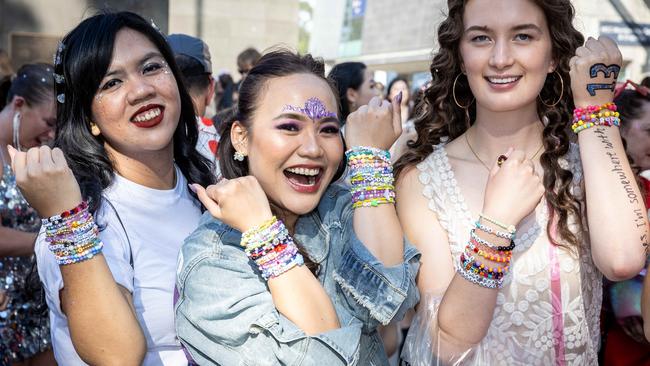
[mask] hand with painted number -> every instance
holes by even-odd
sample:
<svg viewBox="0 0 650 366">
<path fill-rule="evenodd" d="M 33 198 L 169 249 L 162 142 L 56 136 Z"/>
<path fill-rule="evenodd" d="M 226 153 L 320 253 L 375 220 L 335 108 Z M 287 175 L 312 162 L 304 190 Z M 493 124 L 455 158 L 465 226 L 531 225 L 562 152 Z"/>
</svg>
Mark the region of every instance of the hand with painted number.
<svg viewBox="0 0 650 366">
<path fill-rule="evenodd" d="M 59 214 L 75 207 L 82 201 L 81 191 L 72 171 L 68 166 L 64 155 L 61 149 L 57 148 L 52 149 L 47 146 L 31 148 L 26 152 L 18 151 L 9 145 L 8 149 L 17 184 L 28 203 L 38 212 L 41 217 L 48 217 Z"/>
<path fill-rule="evenodd" d="M 345 128 L 345 138 L 349 149 L 355 146 L 366 146 L 378 148 L 384 150 L 388 150 L 402 133 L 401 116 L 401 93 L 397 94 L 391 103 L 378 97 L 373 97 L 367 105 L 362 106 L 348 116 Z"/>
<path fill-rule="evenodd" d="M 525 152 L 520 150 L 513 150 L 511 147 L 505 155 L 507 158 L 500 167 L 496 162 L 490 172 L 484 195 L 484 203 L 482 213 L 507 225 L 516 225 L 533 211 L 540 201 L 545 190 L 541 180 L 535 173 L 533 164 L 530 160 L 526 159 Z"/>
<path fill-rule="evenodd" d="M 602 36 L 597 39 L 589 37 L 584 46 L 578 48 L 574 57 L 570 59 L 569 63 L 570 67 L 571 85 L 574 98 L 574 102 L 577 107 L 584 107 L 588 105 L 601 105 L 613 101 L 615 87 L 617 78 L 621 69 L 622 61 L 622 54 L 613 40 L 604 36 Z"/>
<path fill-rule="evenodd" d="M 216 218 L 229 226 L 238 230 L 242 233 L 254 227 L 262 224 L 273 217 L 268 199 L 265 193 L 256 178 L 252 176 L 247 176 L 229 180 L 224 178 L 216 184 L 209 186 L 205 188 L 197 184 L 192 184 L 191 188 L 196 192 L 199 199 L 210 213 Z"/>
</svg>

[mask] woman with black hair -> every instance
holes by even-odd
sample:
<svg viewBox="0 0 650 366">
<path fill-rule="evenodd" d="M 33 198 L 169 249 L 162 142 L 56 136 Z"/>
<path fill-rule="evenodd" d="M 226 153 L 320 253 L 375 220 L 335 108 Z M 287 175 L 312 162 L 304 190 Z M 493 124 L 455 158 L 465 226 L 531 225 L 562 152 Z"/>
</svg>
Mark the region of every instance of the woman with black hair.
<svg viewBox="0 0 650 366">
<path fill-rule="evenodd" d="M 176 307 L 178 335 L 195 361 L 202 365 L 389 365 L 377 331 L 377 326 L 402 317 L 418 300 L 414 284 L 419 253 L 405 243 L 395 212 L 392 188 L 392 167 L 387 150 L 401 132 L 399 96 L 390 103 L 377 97 L 370 100 L 369 105 L 349 115 L 345 135 L 349 150 L 344 154 L 335 90 L 325 78 L 323 62 L 283 50 L 276 50 L 265 55 L 255 64 L 241 84 L 236 115 L 223 125 L 219 147 L 221 170 L 225 179 L 206 188 L 194 185 L 202 202 L 214 217 L 205 216 L 200 226 L 185 242 L 179 260 L 177 286 L 180 294 Z M 342 173 L 347 161 L 350 173 L 351 190 L 333 183 Z"/>
<path fill-rule="evenodd" d="M 11 144 L 19 149 L 36 147 L 52 142 L 56 120 L 56 111 L 54 93 L 53 66 L 45 64 L 28 64 L 19 68 L 17 76 L 7 84 L 7 104 L 0 112 L 0 364 L 7 365 L 27 361 L 32 365 L 53 365 L 54 361 L 51 349 L 48 314 L 36 271 L 34 253 L 34 242 L 40 227 L 40 221 L 36 212 L 27 203 L 16 186 L 14 174 L 11 169 L 7 146 Z"/>
<path fill-rule="evenodd" d="M 367 69 L 365 64 L 358 62 L 345 62 L 334 66 L 328 75 L 328 79 L 332 81 L 336 87 L 338 92 L 340 118 L 344 125 L 348 115 L 356 110 L 363 105 L 367 105 L 372 98 L 380 94 L 375 88 L 375 82 L 373 78 L 373 72 Z"/>
<path fill-rule="evenodd" d="M 196 228 L 202 208 L 188 188 L 188 181 L 206 185 L 213 182 L 210 165 L 196 150 L 197 130 L 192 100 L 182 85 L 173 54 L 161 33 L 137 14 L 125 12 L 96 15 L 85 20 L 63 38 L 55 58 L 55 70 L 58 126 L 53 150 L 47 147 L 20 152 L 12 150 L 12 162 L 18 184 L 26 198 L 45 220 L 36 247 L 40 276 L 46 290 L 55 356 L 60 365 L 106 364 L 129 365 L 186 365 L 187 361 L 175 334 L 172 302 L 177 254 L 184 238 Z"/>
</svg>

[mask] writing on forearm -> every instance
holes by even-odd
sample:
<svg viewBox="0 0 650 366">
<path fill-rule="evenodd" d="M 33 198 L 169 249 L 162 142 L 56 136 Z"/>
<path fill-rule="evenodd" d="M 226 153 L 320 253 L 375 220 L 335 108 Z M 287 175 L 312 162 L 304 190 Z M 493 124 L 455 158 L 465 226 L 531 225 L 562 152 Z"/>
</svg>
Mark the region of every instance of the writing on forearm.
<svg viewBox="0 0 650 366">
<path fill-rule="evenodd" d="M 591 65 L 590 70 L 590 77 L 594 78 L 598 77 L 598 74 L 601 73 L 607 78 L 612 77 L 615 79 L 617 78 L 620 71 L 620 66 L 615 64 L 607 65 L 601 63 Z M 591 96 L 595 96 L 597 90 L 607 90 L 614 91 L 616 83 L 614 79 L 614 81 L 610 83 L 590 83 L 586 85 L 587 90 Z"/>
<path fill-rule="evenodd" d="M 617 175 L 619 182 L 626 192 L 629 203 L 640 203 L 639 198 L 634 188 L 634 181 L 628 178 L 624 170 L 620 158 L 614 150 L 614 147 L 608 136 L 606 135 L 604 127 L 597 127 L 595 130 L 595 134 L 607 151 L 606 154 L 609 158 L 611 165 L 611 171 Z"/>
</svg>

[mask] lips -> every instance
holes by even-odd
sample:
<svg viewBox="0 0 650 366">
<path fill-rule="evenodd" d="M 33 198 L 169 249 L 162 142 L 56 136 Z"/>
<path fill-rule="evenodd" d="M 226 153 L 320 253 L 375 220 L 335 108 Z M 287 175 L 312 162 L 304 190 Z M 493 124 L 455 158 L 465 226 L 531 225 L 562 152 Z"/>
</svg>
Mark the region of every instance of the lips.
<svg viewBox="0 0 650 366">
<path fill-rule="evenodd" d="M 488 76 L 484 77 L 487 82 L 494 88 L 499 89 L 508 89 L 512 87 L 521 79 L 521 75 L 502 75 L 498 76 Z"/>
<path fill-rule="evenodd" d="M 164 107 L 161 105 L 155 104 L 151 104 L 140 108 L 130 119 L 131 123 L 141 128 L 149 128 L 153 127 L 157 125 L 163 120 L 164 114 Z"/>
<path fill-rule="evenodd" d="M 324 171 L 321 167 L 315 166 L 295 166 L 285 169 L 283 172 L 291 187 L 298 192 L 303 193 L 314 193 L 319 190 L 321 181 Z"/>
</svg>

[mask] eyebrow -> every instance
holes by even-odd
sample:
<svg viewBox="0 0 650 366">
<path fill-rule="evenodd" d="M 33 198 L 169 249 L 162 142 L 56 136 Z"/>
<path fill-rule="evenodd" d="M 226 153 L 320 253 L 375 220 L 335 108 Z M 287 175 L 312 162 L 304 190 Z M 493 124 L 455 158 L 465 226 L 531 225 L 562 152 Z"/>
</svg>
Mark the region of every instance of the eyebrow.
<svg viewBox="0 0 650 366">
<path fill-rule="evenodd" d="M 138 65 L 142 65 L 143 64 L 147 61 L 155 57 L 160 57 L 164 58 L 161 53 L 156 51 L 153 51 L 146 54 L 138 61 Z M 104 78 L 118 74 L 124 71 L 121 67 L 117 69 L 112 70 L 108 71 L 104 77 Z"/>
<path fill-rule="evenodd" d="M 526 23 L 528 24 L 522 24 L 515 26 L 511 28 L 511 31 L 532 30 L 534 30 L 541 33 L 542 29 L 538 26 L 534 24 L 530 23 Z M 492 30 L 486 26 L 469 26 L 465 31 L 465 32 L 476 31 L 488 32 Z"/>
<path fill-rule="evenodd" d="M 282 113 L 271 120 L 277 120 L 285 118 L 291 119 L 295 119 L 306 122 L 310 120 L 308 117 L 302 114 L 294 113 Z M 335 117 L 325 117 L 319 121 L 320 123 L 335 122 L 340 123 L 339 119 Z"/>
</svg>

